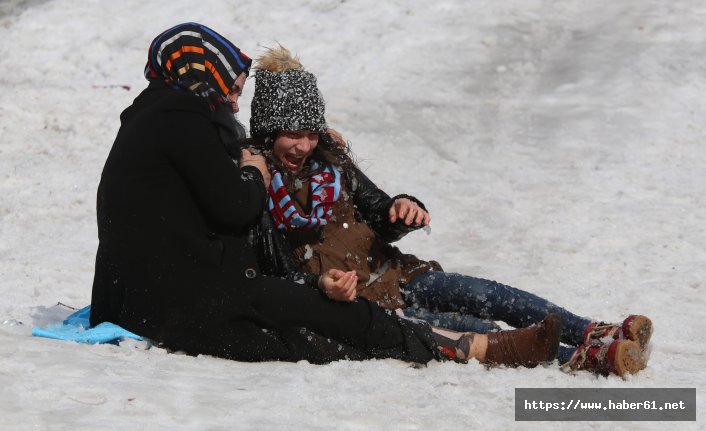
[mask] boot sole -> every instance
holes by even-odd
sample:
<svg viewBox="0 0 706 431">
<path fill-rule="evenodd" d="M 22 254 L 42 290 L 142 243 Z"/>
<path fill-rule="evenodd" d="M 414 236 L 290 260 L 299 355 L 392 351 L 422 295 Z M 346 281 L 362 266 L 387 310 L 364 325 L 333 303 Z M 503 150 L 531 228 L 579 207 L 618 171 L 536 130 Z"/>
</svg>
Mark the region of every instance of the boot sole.
<svg viewBox="0 0 706 431">
<path fill-rule="evenodd" d="M 625 338 L 637 342 L 643 353 L 647 349 L 653 332 L 653 328 L 651 320 L 648 317 L 640 315 L 636 315 L 626 319 L 623 325 L 623 333 L 625 334 Z"/>
<path fill-rule="evenodd" d="M 623 340 L 617 343 L 612 362 L 613 363 L 614 373 L 621 377 L 625 376 L 627 374 L 635 374 L 646 366 L 644 359 L 642 355 L 642 350 L 640 346 L 637 342 L 630 340 Z"/>
</svg>

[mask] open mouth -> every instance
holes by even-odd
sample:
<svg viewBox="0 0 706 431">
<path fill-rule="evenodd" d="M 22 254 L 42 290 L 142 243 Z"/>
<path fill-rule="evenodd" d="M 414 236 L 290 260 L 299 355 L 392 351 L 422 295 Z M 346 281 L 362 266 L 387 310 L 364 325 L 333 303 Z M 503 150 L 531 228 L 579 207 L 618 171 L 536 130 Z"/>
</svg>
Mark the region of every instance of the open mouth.
<svg viewBox="0 0 706 431">
<path fill-rule="evenodd" d="M 292 171 L 297 171 L 301 169 L 307 157 L 300 157 L 295 155 L 289 154 L 285 154 L 283 160 L 284 163 L 287 168 Z"/>
</svg>

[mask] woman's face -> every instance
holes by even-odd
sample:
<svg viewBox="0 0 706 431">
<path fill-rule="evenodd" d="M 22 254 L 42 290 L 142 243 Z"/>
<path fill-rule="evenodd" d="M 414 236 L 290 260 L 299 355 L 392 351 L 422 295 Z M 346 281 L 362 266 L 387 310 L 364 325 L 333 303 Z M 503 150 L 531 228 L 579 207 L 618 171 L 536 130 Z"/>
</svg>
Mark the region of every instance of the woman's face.
<svg viewBox="0 0 706 431">
<path fill-rule="evenodd" d="M 281 161 L 284 167 L 293 172 L 298 172 L 303 166 L 308 157 L 312 154 L 318 143 L 319 135 L 315 132 L 307 130 L 300 130 L 298 131 L 284 131 L 280 132 L 275 141 L 273 150 L 276 158 Z"/>
<path fill-rule="evenodd" d="M 242 93 L 243 88 L 245 84 L 246 79 L 246 75 L 243 71 L 237 78 L 231 90 L 228 94 L 226 98 L 232 109 L 235 114 L 239 112 L 238 100 Z"/>
</svg>

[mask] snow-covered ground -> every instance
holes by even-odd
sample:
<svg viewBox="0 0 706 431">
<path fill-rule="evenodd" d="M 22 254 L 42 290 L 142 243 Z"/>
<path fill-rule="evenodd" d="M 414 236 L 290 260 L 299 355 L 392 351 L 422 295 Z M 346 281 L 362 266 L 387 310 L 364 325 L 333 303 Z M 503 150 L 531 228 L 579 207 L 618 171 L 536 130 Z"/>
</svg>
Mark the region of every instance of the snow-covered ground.
<svg viewBox="0 0 706 431">
<path fill-rule="evenodd" d="M 584 429 L 704 429 L 706 246 L 706 4 L 697 0 L 611 0 L 546 2 L 539 0 L 422 0 L 194 1 L 2 0 L 0 16 L 0 318 L 0 430 L 304 429 L 321 430 Z M 57 320 L 68 313 L 57 301 L 77 307 L 89 304 L 96 246 L 95 194 L 101 170 L 119 124 L 118 115 L 146 85 L 141 75 L 149 41 L 162 30 L 182 21 L 199 21 L 224 34 L 254 57 L 277 41 L 299 53 L 304 64 L 316 74 L 327 101 L 328 121 L 350 140 L 362 166 L 388 193 L 412 192 L 426 203 L 433 217 L 431 235 L 418 232 L 400 242 L 404 250 L 438 260 L 449 270 L 490 278 L 537 293 L 581 314 L 612 321 L 636 312 L 650 315 L 656 327 L 648 369 L 627 379 L 562 374 L 557 368 L 487 370 L 478 364 L 433 363 L 421 370 L 397 361 L 341 362 L 319 367 L 306 363 L 240 363 L 212 358 L 174 355 L 132 341 L 119 346 L 90 346 L 31 337 L 31 326 Z M 697 422 L 672 424 L 643 422 L 541 423 L 514 422 L 515 387 L 697 387 Z M 252 83 L 248 84 L 242 104 L 241 120 L 248 120 Z"/>
</svg>

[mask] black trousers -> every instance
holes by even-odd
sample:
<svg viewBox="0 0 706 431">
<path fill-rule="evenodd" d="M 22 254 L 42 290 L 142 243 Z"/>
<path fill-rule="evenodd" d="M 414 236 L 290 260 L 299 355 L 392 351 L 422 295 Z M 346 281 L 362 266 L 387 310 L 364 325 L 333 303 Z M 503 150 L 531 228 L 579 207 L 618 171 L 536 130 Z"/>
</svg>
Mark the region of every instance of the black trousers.
<svg viewBox="0 0 706 431">
<path fill-rule="evenodd" d="M 313 363 L 325 363 L 337 360 L 360 360 L 376 358 L 392 358 L 417 363 L 425 363 L 441 359 L 428 324 L 401 319 L 393 313 L 363 299 L 348 303 L 332 301 L 320 290 L 278 278 L 262 277 L 259 282 L 233 288 L 233 294 L 238 305 L 235 311 L 223 319 L 201 320 L 198 336 L 178 337 L 164 342 L 168 347 L 194 354 L 207 354 L 242 361 L 293 361 L 306 360 Z"/>
</svg>

